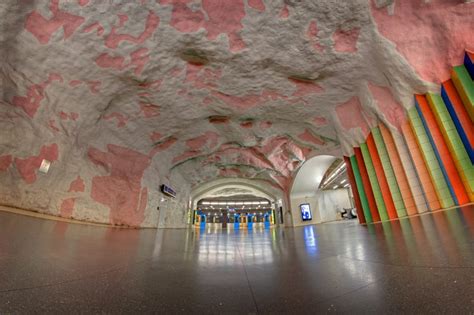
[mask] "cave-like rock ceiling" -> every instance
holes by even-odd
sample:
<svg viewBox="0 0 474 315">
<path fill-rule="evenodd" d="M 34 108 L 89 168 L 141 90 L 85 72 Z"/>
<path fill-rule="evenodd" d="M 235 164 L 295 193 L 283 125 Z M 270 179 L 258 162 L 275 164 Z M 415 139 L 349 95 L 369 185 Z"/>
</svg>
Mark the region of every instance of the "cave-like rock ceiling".
<svg viewBox="0 0 474 315">
<path fill-rule="evenodd" d="M 350 148 L 363 139 L 370 127 L 380 121 L 396 129 L 405 116 L 404 110 L 413 105 L 413 94 L 427 92 L 449 76 L 449 67 L 461 61 L 464 50 L 473 48 L 473 3 L 457 0 L 319 0 L 315 1 L 293 0 L 9 0 L 0 2 L 0 197 L 3 204 L 87 220 L 147 226 L 155 207 L 151 201 L 162 183 L 169 183 L 184 197 L 195 185 L 222 177 L 238 177 L 258 179 L 286 193 L 297 170 L 306 159 L 319 154 L 350 155 Z M 43 159 L 53 162 L 47 175 L 37 172 Z"/>
</svg>

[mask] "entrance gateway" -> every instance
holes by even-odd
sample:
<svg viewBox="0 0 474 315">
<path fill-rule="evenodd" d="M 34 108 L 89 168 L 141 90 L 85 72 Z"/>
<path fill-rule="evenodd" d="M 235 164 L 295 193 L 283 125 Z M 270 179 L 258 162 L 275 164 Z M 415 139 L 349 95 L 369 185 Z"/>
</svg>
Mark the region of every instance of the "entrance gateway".
<svg viewBox="0 0 474 315">
<path fill-rule="evenodd" d="M 255 228 L 269 228 L 275 224 L 275 205 L 267 199 L 254 197 L 248 198 L 222 198 L 202 199 L 198 201 L 197 208 L 194 212 L 193 223 L 195 227 L 204 228 L 254 229 Z"/>
</svg>

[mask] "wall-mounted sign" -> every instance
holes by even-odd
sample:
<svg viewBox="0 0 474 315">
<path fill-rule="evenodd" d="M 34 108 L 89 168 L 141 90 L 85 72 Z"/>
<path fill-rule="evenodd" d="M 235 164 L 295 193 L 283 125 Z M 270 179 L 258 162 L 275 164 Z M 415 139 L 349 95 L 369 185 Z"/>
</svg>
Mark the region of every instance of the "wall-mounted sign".
<svg viewBox="0 0 474 315">
<path fill-rule="evenodd" d="M 43 159 L 39 168 L 39 172 L 44 173 L 44 174 L 48 173 L 51 163 L 50 161 Z"/>
<path fill-rule="evenodd" d="M 177 197 L 176 196 L 176 192 L 170 187 L 164 184 L 162 184 L 161 187 L 161 192 L 168 196 L 172 197 L 173 198 Z"/>
<path fill-rule="evenodd" d="M 302 219 L 303 221 L 307 221 L 312 220 L 312 212 L 311 214 L 310 204 L 306 203 L 304 204 L 300 204 L 300 207 Z"/>
</svg>

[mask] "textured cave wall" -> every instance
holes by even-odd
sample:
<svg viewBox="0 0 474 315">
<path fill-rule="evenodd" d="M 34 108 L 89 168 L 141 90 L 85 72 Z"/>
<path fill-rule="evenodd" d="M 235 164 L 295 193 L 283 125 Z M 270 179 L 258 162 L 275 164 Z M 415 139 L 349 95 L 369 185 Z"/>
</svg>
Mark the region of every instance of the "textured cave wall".
<svg viewBox="0 0 474 315">
<path fill-rule="evenodd" d="M 463 49 L 473 49 L 473 4 L 455 0 L 369 1 L 289 1 L 238 0 L 46 1 L 10 1 L 0 2 L 0 203 L 80 220 L 137 226 L 183 226 L 189 193 L 195 185 L 222 177 L 260 178 L 287 195 L 295 172 L 307 158 L 319 154 L 342 154 L 363 139 L 371 126 L 381 120 L 396 129 L 405 118 L 404 109 L 412 106 L 412 95 L 432 89 L 447 75 L 449 67 L 459 62 Z M 163 182 L 178 190 L 179 199 L 160 205 L 158 188 Z M 39 174 L 38 169 L 43 158 L 53 162 L 49 174 Z"/>
</svg>

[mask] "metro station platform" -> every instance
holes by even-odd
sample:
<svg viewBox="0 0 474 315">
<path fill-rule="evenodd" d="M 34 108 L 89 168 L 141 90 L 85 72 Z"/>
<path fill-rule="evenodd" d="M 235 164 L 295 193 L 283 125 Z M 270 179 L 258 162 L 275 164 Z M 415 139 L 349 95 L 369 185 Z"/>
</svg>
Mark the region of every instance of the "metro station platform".
<svg viewBox="0 0 474 315">
<path fill-rule="evenodd" d="M 196 228 L 182 229 L 118 229 L 39 219 L 0 211 L 0 313 L 213 313 L 239 313 L 243 314 L 270 313 L 330 313 L 334 312 L 357 313 L 441 313 L 462 314 L 474 312 L 474 251 L 473 247 L 474 225 L 474 206 L 460 208 L 371 225 L 361 225 L 353 221 L 334 224 L 324 224 L 295 228 L 285 228 L 200 231 Z"/>
</svg>

